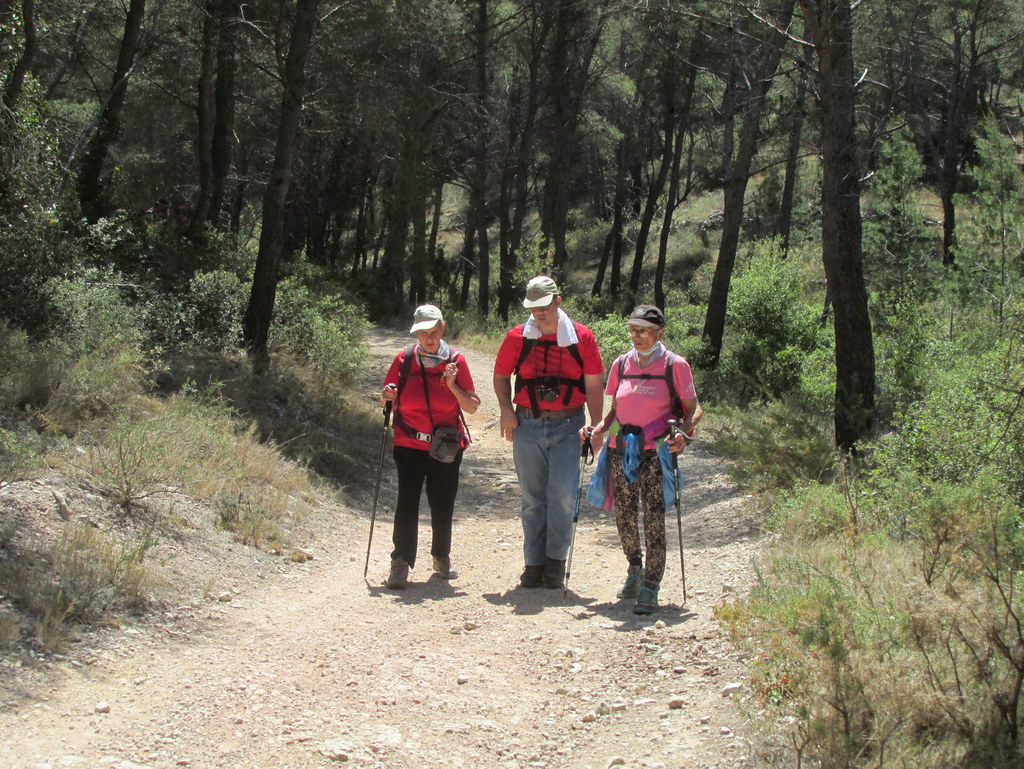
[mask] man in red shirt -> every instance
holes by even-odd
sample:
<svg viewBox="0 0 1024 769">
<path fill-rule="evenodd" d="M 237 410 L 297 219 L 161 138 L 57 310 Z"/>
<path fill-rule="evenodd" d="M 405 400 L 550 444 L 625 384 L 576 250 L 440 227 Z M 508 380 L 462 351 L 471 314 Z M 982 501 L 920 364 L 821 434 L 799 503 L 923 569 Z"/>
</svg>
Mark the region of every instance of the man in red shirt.
<svg viewBox="0 0 1024 769">
<path fill-rule="evenodd" d="M 513 443 L 513 455 L 522 495 L 521 515 L 524 534 L 525 568 L 520 579 L 521 587 L 563 588 L 565 577 L 565 563 L 571 542 L 574 505 L 579 480 L 580 428 L 600 418 L 603 406 L 602 359 L 592 331 L 581 323 L 572 321 L 561 307 L 562 298 L 554 279 L 541 275 L 529 281 L 523 306 L 531 311 L 531 318 L 509 330 L 497 354 L 492 381 L 501 411 L 500 422 L 501 435 Z M 584 406 L 592 421 L 586 421 Z"/>
</svg>

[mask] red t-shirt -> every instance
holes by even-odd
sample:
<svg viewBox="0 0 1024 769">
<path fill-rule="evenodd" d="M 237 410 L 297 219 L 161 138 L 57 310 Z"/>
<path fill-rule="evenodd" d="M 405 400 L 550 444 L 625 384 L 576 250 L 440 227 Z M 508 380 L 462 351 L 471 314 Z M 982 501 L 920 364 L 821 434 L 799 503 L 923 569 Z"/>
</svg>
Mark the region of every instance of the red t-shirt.
<svg viewBox="0 0 1024 769">
<path fill-rule="evenodd" d="M 562 410 L 575 408 L 584 405 L 586 401 L 585 393 L 573 385 L 566 383 L 570 380 L 579 380 L 583 374 L 602 374 L 604 369 L 596 340 L 591 330 L 582 324 L 574 323 L 578 341 L 578 351 L 583 363 L 582 367 L 568 349 L 554 344 L 535 344 L 522 363 L 518 376 L 527 379 L 550 377 L 562 380 L 558 387 L 558 397 L 550 401 L 537 400 L 540 410 Z M 519 324 L 507 333 L 497 353 L 494 371 L 497 376 L 512 376 L 523 347 L 523 325 Z M 513 393 L 513 404 L 531 408 L 529 388 L 524 387 Z M 540 336 L 539 342 L 556 342 L 557 334 Z M 565 392 L 570 389 L 570 398 L 566 404 Z"/>
<path fill-rule="evenodd" d="M 430 443 L 416 438 L 417 431 L 428 435 L 435 427 L 445 426 L 454 427 L 462 431 L 461 446 L 468 446 L 468 439 L 462 427 L 458 402 L 443 380 L 443 373 L 447 362 L 455 363 L 460 368 L 455 383 L 466 392 L 473 392 L 475 388 L 467 361 L 458 351 L 452 349 L 449 361 L 424 369 L 420 365 L 417 345 L 414 351 L 409 371 L 398 398 L 394 422 L 394 445 L 426 450 L 430 449 Z M 386 376 L 384 384 L 398 384 L 404 350 L 397 354 Z M 424 383 L 429 393 L 429 412 L 425 395 Z"/>
</svg>

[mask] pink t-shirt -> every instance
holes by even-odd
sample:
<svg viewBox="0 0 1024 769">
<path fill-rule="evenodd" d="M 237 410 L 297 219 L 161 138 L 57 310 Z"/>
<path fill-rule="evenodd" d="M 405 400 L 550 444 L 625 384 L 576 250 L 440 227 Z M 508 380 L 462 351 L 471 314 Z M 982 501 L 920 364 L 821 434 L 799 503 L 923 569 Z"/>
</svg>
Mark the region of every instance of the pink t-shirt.
<svg viewBox="0 0 1024 769">
<path fill-rule="evenodd" d="M 645 367 L 640 367 L 635 351 L 630 351 L 611 364 L 605 392 L 616 398 L 616 421 L 621 425 L 634 425 L 644 428 L 645 449 L 654 449 L 654 439 L 664 434 L 667 428 L 667 421 L 673 417 L 670 389 L 664 378 L 668 352 Z M 681 400 L 694 399 L 696 395 L 690 366 L 683 356 L 676 355 L 671 369 L 677 395 Z M 626 378 L 638 374 L 651 375 L 650 379 Z M 623 369 L 624 376 L 620 380 L 619 371 L 620 362 L 623 358 L 625 362 Z M 616 446 L 616 438 L 612 435 L 609 445 Z"/>
</svg>

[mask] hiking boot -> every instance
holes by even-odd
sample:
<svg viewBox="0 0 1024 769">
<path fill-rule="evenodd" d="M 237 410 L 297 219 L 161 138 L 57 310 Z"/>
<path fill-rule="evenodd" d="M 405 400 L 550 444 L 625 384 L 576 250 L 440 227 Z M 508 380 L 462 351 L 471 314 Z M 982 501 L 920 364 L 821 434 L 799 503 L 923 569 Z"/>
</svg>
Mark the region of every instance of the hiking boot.
<svg viewBox="0 0 1024 769">
<path fill-rule="evenodd" d="M 435 557 L 433 559 L 433 572 L 432 576 L 441 579 L 449 580 L 458 578 L 458 570 L 453 567 L 450 557 Z"/>
<path fill-rule="evenodd" d="M 399 590 L 407 587 L 408 582 L 409 566 L 404 559 L 395 556 L 392 560 L 390 572 L 386 584 L 386 588 Z"/>
<path fill-rule="evenodd" d="M 632 613 L 640 615 L 647 615 L 651 614 L 658 609 L 658 599 L 659 583 L 647 580 L 644 580 L 639 590 L 637 600 Z"/>
<path fill-rule="evenodd" d="M 541 587 L 544 583 L 544 577 L 545 567 L 542 565 L 527 565 L 524 570 L 520 578 L 520 586 L 526 588 L 536 588 Z"/>
<path fill-rule="evenodd" d="M 632 599 L 638 596 L 643 578 L 643 569 L 642 565 L 630 565 L 628 569 L 627 576 L 617 594 L 617 598 L 622 599 Z"/>
<path fill-rule="evenodd" d="M 552 589 L 562 589 L 565 585 L 566 561 L 548 558 L 544 567 L 544 583 L 547 588 Z"/>
</svg>

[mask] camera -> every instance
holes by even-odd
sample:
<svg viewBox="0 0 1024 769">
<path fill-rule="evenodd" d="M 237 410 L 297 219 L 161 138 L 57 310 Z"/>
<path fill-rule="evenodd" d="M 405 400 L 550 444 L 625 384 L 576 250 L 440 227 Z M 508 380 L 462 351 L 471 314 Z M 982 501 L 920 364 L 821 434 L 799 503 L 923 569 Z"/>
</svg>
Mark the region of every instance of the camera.
<svg viewBox="0 0 1024 769">
<path fill-rule="evenodd" d="M 536 394 L 538 399 L 543 402 L 552 402 L 558 399 L 559 395 L 559 388 L 556 382 L 550 381 L 543 381 L 536 386 Z"/>
</svg>

